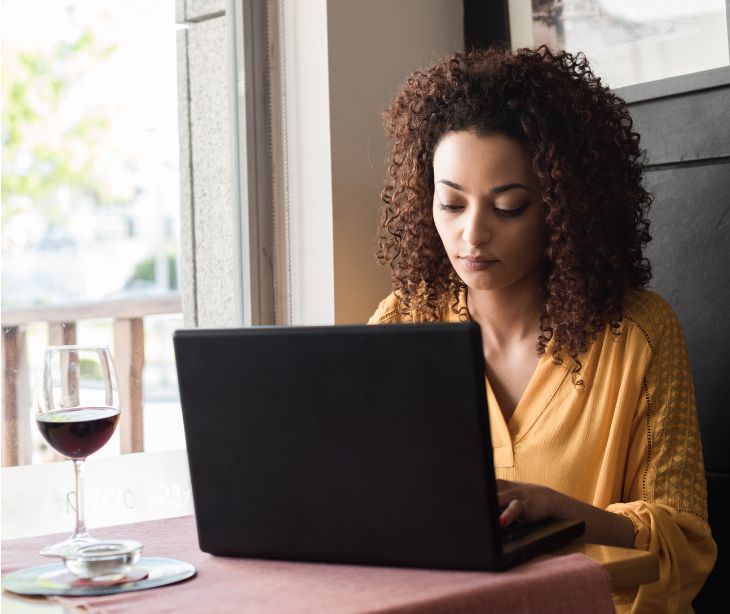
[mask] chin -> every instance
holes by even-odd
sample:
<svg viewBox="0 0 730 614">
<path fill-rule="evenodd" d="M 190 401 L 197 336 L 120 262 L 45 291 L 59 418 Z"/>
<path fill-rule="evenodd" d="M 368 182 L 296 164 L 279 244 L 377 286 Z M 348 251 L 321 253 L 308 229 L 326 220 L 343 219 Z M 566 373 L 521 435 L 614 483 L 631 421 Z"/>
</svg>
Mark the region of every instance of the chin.
<svg viewBox="0 0 730 614">
<path fill-rule="evenodd" d="M 486 273 L 463 272 L 458 275 L 464 283 L 469 289 L 477 291 L 491 291 L 500 290 L 511 284 L 505 283 L 504 280 L 497 278 L 493 275 Z"/>
</svg>

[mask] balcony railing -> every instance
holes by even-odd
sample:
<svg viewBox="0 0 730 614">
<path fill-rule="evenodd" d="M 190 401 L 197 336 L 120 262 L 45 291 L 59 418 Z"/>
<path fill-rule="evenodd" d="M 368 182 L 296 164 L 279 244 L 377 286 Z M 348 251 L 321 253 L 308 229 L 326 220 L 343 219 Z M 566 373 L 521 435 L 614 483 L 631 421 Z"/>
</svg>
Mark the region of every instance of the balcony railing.
<svg viewBox="0 0 730 614">
<path fill-rule="evenodd" d="M 3 311 L 1 318 L 3 333 L 3 347 L 2 466 L 12 466 L 30 463 L 32 450 L 29 423 L 24 414 L 31 405 L 26 340 L 26 326 L 32 323 L 48 323 L 48 345 L 64 345 L 75 344 L 77 340 L 76 330 L 77 322 L 84 320 L 111 318 L 113 322 L 114 355 L 122 412 L 120 421 L 121 453 L 140 452 L 144 450 L 142 371 L 144 364 L 144 316 L 181 313 L 181 300 L 179 295 L 167 295 L 163 297 L 139 298 L 48 307 L 33 307 Z"/>
</svg>

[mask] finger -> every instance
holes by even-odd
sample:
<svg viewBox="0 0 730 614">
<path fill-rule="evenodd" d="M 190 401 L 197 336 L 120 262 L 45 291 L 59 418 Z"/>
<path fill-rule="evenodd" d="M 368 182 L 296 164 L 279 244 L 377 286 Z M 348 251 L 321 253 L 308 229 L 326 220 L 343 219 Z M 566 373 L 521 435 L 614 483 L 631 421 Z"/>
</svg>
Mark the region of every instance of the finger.
<svg viewBox="0 0 730 614">
<path fill-rule="evenodd" d="M 524 505 L 522 501 L 518 499 L 514 499 L 504 509 L 500 516 L 500 525 L 504 527 L 508 526 L 518 519 L 524 510 Z"/>
<path fill-rule="evenodd" d="M 516 488 L 512 488 L 498 493 L 498 503 L 500 508 L 505 508 L 511 501 L 516 500 L 520 500 L 524 499 L 521 490 Z"/>
</svg>

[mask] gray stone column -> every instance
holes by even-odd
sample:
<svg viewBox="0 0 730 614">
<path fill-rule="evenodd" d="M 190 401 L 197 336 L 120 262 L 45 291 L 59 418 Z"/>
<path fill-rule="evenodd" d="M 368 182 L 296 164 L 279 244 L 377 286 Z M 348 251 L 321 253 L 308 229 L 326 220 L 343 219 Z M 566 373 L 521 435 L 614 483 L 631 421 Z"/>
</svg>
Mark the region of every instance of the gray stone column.
<svg viewBox="0 0 730 614">
<path fill-rule="evenodd" d="M 239 324 L 236 303 L 236 244 L 232 188 L 232 153 L 233 149 L 231 124 L 228 29 L 225 16 L 226 0 L 176 0 L 176 22 L 187 27 L 178 31 L 178 61 L 181 197 L 181 238 L 180 255 L 182 305 L 185 325 L 208 327 L 234 326 Z"/>
</svg>

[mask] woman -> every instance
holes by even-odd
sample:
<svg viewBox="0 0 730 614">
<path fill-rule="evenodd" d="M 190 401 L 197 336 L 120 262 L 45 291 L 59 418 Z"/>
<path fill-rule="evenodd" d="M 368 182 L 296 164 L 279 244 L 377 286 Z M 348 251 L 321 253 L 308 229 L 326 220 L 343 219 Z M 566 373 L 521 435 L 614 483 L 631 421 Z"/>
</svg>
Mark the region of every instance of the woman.
<svg viewBox="0 0 730 614">
<path fill-rule="evenodd" d="M 381 215 L 378 258 L 391 269 L 394 292 L 380 304 L 370 323 L 473 320 L 481 326 L 493 444 L 503 524 L 535 521 L 548 517 L 585 519 L 585 541 L 651 550 L 660 558 L 660 581 L 613 595 L 619 611 L 686 612 L 714 564 L 717 550 L 707 523 L 705 475 L 691 377 L 680 324 L 667 302 L 645 288 L 652 273 L 642 251 L 649 239 L 647 212 L 652 198 L 642 185 L 644 157 L 624 102 L 602 86 L 581 54 L 553 53 L 544 47 L 512 53 L 495 49 L 459 54 L 411 77 L 384 116 L 393 145 Z"/>
</svg>

